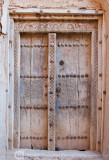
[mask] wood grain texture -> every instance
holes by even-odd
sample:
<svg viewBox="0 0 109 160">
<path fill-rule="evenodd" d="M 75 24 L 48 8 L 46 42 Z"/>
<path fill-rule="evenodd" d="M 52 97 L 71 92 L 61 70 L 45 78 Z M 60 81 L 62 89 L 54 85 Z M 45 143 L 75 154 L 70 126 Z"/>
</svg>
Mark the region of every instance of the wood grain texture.
<svg viewBox="0 0 109 160">
<path fill-rule="evenodd" d="M 48 93 L 47 88 L 47 78 L 43 78 L 44 76 L 48 76 L 48 61 L 47 42 L 48 44 L 47 36 L 44 34 L 22 34 L 21 37 L 21 66 L 20 71 L 21 75 L 20 96 L 20 105 L 23 106 L 39 106 L 39 107 L 48 105 L 47 95 Z M 20 130 L 20 137 L 25 136 L 29 138 L 21 138 L 21 148 L 41 149 L 46 148 L 47 150 L 47 136 L 48 132 L 47 123 L 47 110 L 45 109 L 36 109 L 31 107 L 31 109 L 27 107 L 20 110 L 21 114 L 20 123 L 21 125 Z M 46 137 L 46 139 L 42 138 L 40 137 Z"/>
<path fill-rule="evenodd" d="M 60 93 L 57 92 L 56 105 L 56 145 L 61 149 L 69 149 L 86 150 L 90 148 L 90 92 L 91 82 L 90 84 L 91 76 L 91 38 L 90 34 L 58 34 L 57 37 L 57 54 L 56 61 L 57 59 L 56 69 L 57 83 L 56 81 L 57 88 L 60 88 Z M 89 106 L 88 107 L 72 108 L 68 108 L 59 110 L 58 106 L 77 106 L 79 105 Z M 60 64 L 61 61 L 65 62 L 63 63 L 65 64 Z M 76 77 L 71 77 L 71 75 L 75 75 Z M 74 139 L 75 135 L 77 137 Z M 61 75 L 61 77 L 58 76 Z M 87 75 L 89 76 L 84 76 Z M 85 139 L 83 138 L 86 137 Z"/>
</svg>

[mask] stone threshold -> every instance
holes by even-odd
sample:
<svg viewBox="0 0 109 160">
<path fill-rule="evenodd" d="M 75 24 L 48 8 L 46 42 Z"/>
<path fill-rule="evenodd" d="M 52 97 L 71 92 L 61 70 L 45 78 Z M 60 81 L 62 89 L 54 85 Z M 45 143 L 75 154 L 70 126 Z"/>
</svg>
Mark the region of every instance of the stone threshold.
<svg viewBox="0 0 109 160">
<path fill-rule="evenodd" d="M 12 150 L 7 152 L 6 156 L 6 160 L 103 160 L 102 155 L 103 154 L 93 151 L 82 151 L 72 150 L 56 151 L 52 151 L 40 150 L 24 149 L 18 149 L 16 150 Z"/>
</svg>

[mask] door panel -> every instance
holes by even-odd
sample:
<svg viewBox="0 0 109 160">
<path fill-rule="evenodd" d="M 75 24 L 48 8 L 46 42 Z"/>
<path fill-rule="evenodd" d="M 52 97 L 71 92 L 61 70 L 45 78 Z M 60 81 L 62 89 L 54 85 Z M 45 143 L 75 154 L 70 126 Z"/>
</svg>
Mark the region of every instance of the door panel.
<svg viewBox="0 0 109 160">
<path fill-rule="evenodd" d="M 57 34 L 56 39 L 57 44 L 56 49 L 56 63 L 54 58 L 53 66 L 55 64 L 54 68 L 56 68 L 56 82 L 52 85 L 56 85 L 55 113 L 55 129 L 53 133 L 55 132 L 55 148 L 59 149 L 70 150 L 74 149 L 79 150 L 88 150 L 90 147 L 90 119 L 91 85 L 91 34 L 71 33 L 67 33 L 65 34 Z M 20 147 L 22 148 L 43 149 L 47 149 L 48 145 L 48 128 L 52 133 L 52 127 L 48 127 L 48 100 L 51 101 L 48 98 L 48 56 L 48 34 L 30 34 L 22 33 L 21 36 L 21 44 L 20 67 L 20 76 L 21 74 L 20 83 L 20 108 Z M 53 79 L 50 79 L 50 83 L 51 85 Z"/>
<path fill-rule="evenodd" d="M 48 101 L 48 96 L 47 98 L 48 90 L 48 85 L 47 81 L 48 77 L 48 38 L 46 34 L 22 34 L 21 37 L 21 58 L 20 67 L 21 65 L 20 71 L 21 75 L 20 84 L 20 108 L 21 106 L 20 113 L 20 125 L 20 139 L 21 137 L 20 144 L 21 148 L 44 149 L 47 149 L 47 145 L 48 145 L 47 141 L 48 129 L 48 119 L 47 115 Z"/>
<path fill-rule="evenodd" d="M 56 64 L 56 117 L 56 147 L 60 148 L 61 149 L 72 149 L 85 150 L 89 149 L 90 145 L 90 91 L 91 83 L 90 79 L 91 71 L 91 35 L 89 34 L 79 34 L 75 33 L 77 34 L 57 34 L 57 43 Z"/>
</svg>

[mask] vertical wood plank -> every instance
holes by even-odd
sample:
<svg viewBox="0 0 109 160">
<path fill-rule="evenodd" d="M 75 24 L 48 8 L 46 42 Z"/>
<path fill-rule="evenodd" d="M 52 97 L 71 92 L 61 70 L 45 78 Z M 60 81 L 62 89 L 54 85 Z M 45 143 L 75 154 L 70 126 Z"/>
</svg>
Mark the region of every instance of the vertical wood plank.
<svg viewBox="0 0 109 160">
<path fill-rule="evenodd" d="M 100 146 L 102 146 L 101 137 L 101 132 L 102 116 L 102 75 L 103 77 L 102 68 L 102 24 L 101 17 L 98 22 L 98 27 L 99 25 L 98 30 L 98 92 L 97 97 L 98 95 L 97 100 L 97 138 L 96 149 L 99 153 L 100 152 L 102 147 Z"/>
<path fill-rule="evenodd" d="M 14 146 L 15 148 L 19 148 L 20 144 L 20 90 L 19 92 L 20 86 L 20 36 L 19 32 L 15 32 L 14 47 L 15 45 L 14 50 Z"/>
<path fill-rule="evenodd" d="M 54 33 L 49 33 L 49 46 L 48 51 L 49 49 L 48 62 L 48 150 L 55 150 L 55 84 L 56 86 L 55 81 L 55 61 L 56 57 L 55 59 L 56 55 L 56 34 Z"/>
<path fill-rule="evenodd" d="M 96 150 L 96 140 L 97 128 L 96 130 L 97 126 L 97 88 L 98 88 L 97 84 L 98 80 L 98 75 L 97 77 L 98 73 L 98 42 L 97 44 L 98 40 L 98 37 L 97 30 L 96 30 L 92 32 L 92 49 L 91 64 L 91 68 L 92 66 L 91 71 L 91 114 L 90 127 L 91 125 L 90 130 L 90 150 Z"/>
<path fill-rule="evenodd" d="M 14 97 L 14 86 L 13 88 L 14 80 L 14 50 L 13 52 L 14 46 L 14 22 L 12 18 L 10 21 L 10 26 L 9 30 L 10 28 L 9 37 L 9 99 L 8 110 L 9 108 L 8 113 L 8 119 L 9 117 L 8 124 L 8 147 L 9 149 L 13 149 L 13 117 L 14 113 L 13 111 L 14 103 L 13 105 Z"/>
</svg>

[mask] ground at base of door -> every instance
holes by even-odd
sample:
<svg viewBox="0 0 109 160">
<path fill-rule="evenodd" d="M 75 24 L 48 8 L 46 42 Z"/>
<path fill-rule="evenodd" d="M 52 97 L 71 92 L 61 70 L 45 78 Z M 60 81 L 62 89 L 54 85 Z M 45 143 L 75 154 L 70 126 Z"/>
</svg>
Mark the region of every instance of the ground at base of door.
<svg viewBox="0 0 109 160">
<path fill-rule="evenodd" d="M 101 153 L 99 153 L 92 151 L 75 151 L 77 150 L 69 151 L 71 150 L 63 151 L 51 151 L 39 150 L 23 149 L 20 149 L 16 150 L 8 151 L 6 155 L 6 160 L 103 160 Z"/>
</svg>

